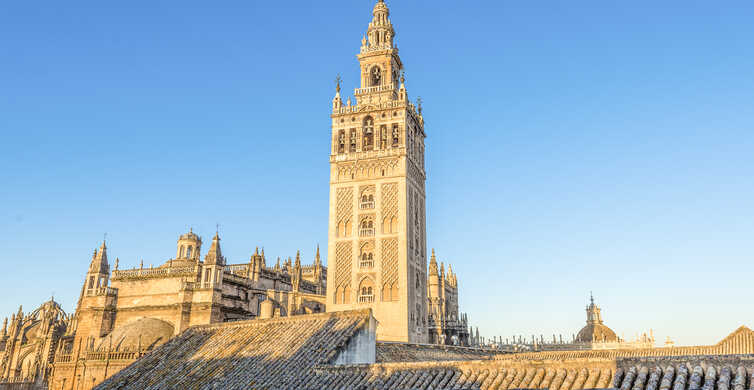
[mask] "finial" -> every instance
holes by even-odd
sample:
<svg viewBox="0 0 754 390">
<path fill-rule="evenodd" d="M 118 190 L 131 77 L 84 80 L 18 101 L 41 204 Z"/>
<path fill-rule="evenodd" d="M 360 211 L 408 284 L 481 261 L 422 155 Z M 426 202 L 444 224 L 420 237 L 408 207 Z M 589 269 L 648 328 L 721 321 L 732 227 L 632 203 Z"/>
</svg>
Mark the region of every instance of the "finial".
<svg viewBox="0 0 754 390">
<path fill-rule="evenodd" d="M 117 256 L 115 262 L 115 268 L 114 268 L 117 272 L 119 265 L 119 259 Z"/>
<path fill-rule="evenodd" d="M 403 84 L 405 83 L 405 71 L 403 70 L 402 69 L 400 78 L 401 84 Z"/>
<path fill-rule="evenodd" d="M 421 116 L 422 112 L 422 105 L 423 101 L 421 97 L 417 97 L 418 114 L 419 113 Z"/>
<path fill-rule="evenodd" d="M 339 73 L 336 77 L 336 92 L 339 94 L 341 90 L 341 82 L 342 80 L 340 75 Z"/>
<path fill-rule="evenodd" d="M 592 291 L 590 291 L 590 300 L 592 305 L 594 305 L 594 299 Z"/>
<path fill-rule="evenodd" d="M 259 248 L 258 245 L 255 249 L 255 253 L 253 254 L 258 255 L 259 255 Z"/>
<path fill-rule="evenodd" d="M 106 243 L 107 235 L 106 231 L 104 234 L 103 241 L 103 247 L 105 247 Z"/>
</svg>

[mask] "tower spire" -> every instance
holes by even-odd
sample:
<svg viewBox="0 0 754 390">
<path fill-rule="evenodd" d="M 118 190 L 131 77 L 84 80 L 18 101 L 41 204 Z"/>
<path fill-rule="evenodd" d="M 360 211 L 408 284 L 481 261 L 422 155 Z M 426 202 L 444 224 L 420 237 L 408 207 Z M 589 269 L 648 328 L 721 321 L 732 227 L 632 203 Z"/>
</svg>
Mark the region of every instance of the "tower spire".
<svg viewBox="0 0 754 390">
<path fill-rule="evenodd" d="M 373 18 L 369 25 L 365 39 L 362 40 L 362 52 L 373 50 L 385 49 L 389 49 L 393 48 L 394 38 L 395 33 L 391 22 L 389 18 L 389 9 L 383 0 L 378 0 L 373 10 Z"/>
<path fill-rule="evenodd" d="M 433 247 L 432 251 L 429 268 L 429 274 L 432 276 L 437 276 L 438 274 L 438 265 L 436 260 L 435 251 Z"/>
<path fill-rule="evenodd" d="M 220 265 L 224 265 L 224 259 L 221 252 L 219 232 L 216 231 L 216 233 L 214 237 L 210 248 L 205 257 L 205 264 L 209 265 L 213 265 L 215 264 Z"/>
</svg>

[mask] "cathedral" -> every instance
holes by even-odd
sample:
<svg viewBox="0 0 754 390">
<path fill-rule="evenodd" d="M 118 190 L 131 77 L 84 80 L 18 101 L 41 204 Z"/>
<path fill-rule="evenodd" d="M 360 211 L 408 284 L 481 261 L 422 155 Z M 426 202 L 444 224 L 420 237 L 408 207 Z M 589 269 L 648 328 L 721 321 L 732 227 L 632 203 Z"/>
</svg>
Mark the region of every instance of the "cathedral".
<svg viewBox="0 0 754 390">
<path fill-rule="evenodd" d="M 354 90 L 355 99 L 342 102 L 340 79 L 332 103 L 332 147 L 330 151 L 330 203 L 328 245 L 328 267 L 323 264 L 318 246 L 312 264 L 303 265 L 300 254 L 269 265 L 264 250 L 255 249 L 247 261 L 231 264 L 222 253 L 220 235 L 216 231 L 205 254 L 202 238 L 191 230 L 177 239 L 175 256 L 156 266 L 121 269 L 118 258 L 110 262 L 107 243 L 103 241 L 90 258 L 74 314 L 66 314 L 53 299 L 26 315 L 21 308 L 5 323 L 0 339 L 0 383 L 23 385 L 30 389 L 90 389 L 190 327 L 255 319 L 270 319 L 317 313 L 370 309 L 376 321 L 376 337 L 379 341 L 451 345 L 469 345 L 468 317 L 458 311 L 458 279 L 451 266 L 439 261 L 433 249 L 428 263 L 426 223 L 425 131 L 421 103 L 410 102 L 387 5 L 381 0 L 375 6 L 358 55 L 361 85 Z"/>
</svg>

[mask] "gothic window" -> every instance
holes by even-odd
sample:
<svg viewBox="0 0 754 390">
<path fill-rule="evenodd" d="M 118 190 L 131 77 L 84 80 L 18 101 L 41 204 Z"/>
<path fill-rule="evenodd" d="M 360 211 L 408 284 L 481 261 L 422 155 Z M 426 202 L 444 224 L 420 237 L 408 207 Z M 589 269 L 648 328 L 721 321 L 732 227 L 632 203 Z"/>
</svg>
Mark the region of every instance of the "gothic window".
<svg viewBox="0 0 754 390">
<path fill-rule="evenodd" d="M 192 259 L 192 247 L 190 246 L 189 245 L 187 249 L 187 253 L 186 257 L 190 259 L 191 257 Z"/>
<path fill-rule="evenodd" d="M 184 258 L 185 246 L 181 246 L 180 251 L 179 259 L 180 258 Z"/>
<path fill-rule="evenodd" d="M 370 243 L 365 243 L 361 248 L 361 256 L 359 264 L 359 268 L 374 268 L 374 254 L 372 246 Z"/>
<path fill-rule="evenodd" d="M 358 298 L 359 303 L 370 303 L 374 301 L 374 284 L 372 280 L 367 277 L 361 283 L 359 289 L 359 300 Z"/>
<path fill-rule="evenodd" d="M 360 228 L 359 233 L 360 236 L 374 236 L 374 223 L 372 217 L 366 217 L 361 220 L 359 228 Z"/>
<path fill-rule="evenodd" d="M 95 279 L 95 278 L 96 277 L 92 276 L 89 281 L 89 287 L 87 288 L 92 289 L 94 287 Z"/>
<path fill-rule="evenodd" d="M 360 204 L 360 208 L 363 209 L 371 209 L 375 208 L 374 195 L 366 193 L 362 195 Z"/>
<path fill-rule="evenodd" d="M 344 153 L 345 151 L 345 132 L 344 130 L 340 130 L 338 137 L 338 153 Z"/>
<path fill-rule="evenodd" d="M 377 86 L 381 85 L 382 77 L 382 72 L 379 66 L 374 66 L 371 70 L 370 72 L 371 86 Z"/>
<path fill-rule="evenodd" d="M 395 147 L 399 146 L 399 128 L 397 124 L 395 124 L 393 125 L 392 134 L 392 146 Z"/>
<path fill-rule="evenodd" d="M 351 129 L 350 134 L 350 147 L 349 151 L 351 152 L 355 152 L 356 150 L 356 131 L 355 129 Z"/>
<path fill-rule="evenodd" d="M 372 150 L 374 143 L 374 120 L 369 116 L 365 118 L 363 128 L 363 150 L 367 151 Z"/>
<path fill-rule="evenodd" d="M 386 126 L 382 125 L 380 131 L 380 149 L 386 149 L 387 147 L 387 130 Z"/>
</svg>

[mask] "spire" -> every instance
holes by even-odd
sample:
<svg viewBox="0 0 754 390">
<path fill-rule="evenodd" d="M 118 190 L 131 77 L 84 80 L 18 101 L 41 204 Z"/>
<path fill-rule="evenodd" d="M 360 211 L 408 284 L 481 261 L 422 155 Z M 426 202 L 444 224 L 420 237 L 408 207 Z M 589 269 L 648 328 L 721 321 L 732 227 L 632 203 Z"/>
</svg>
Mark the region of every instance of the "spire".
<svg viewBox="0 0 754 390">
<path fill-rule="evenodd" d="M 362 41 L 362 52 L 373 50 L 386 49 L 393 49 L 395 31 L 389 18 L 389 9 L 383 0 L 378 0 L 373 10 L 373 18 L 369 25 L 366 36 Z"/>
<path fill-rule="evenodd" d="M 98 251 L 96 248 L 90 265 L 90 272 L 97 274 L 103 273 L 104 274 L 109 274 L 109 266 L 107 258 L 107 248 L 106 243 L 104 239 Z"/>
<path fill-rule="evenodd" d="M 317 244 L 316 252 L 315 257 L 315 265 L 317 266 L 321 266 L 320 249 L 319 244 Z"/>
<path fill-rule="evenodd" d="M 220 243 L 219 233 L 217 231 L 214 237 L 210 248 L 205 257 L 205 265 L 219 265 L 221 266 L 225 264 L 225 262 L 221 252 Z"/>
<path fill-rule="evenodd" d="M 299 268 L 301 267 L 300 250 L 297 250 L 295 261 L 295 267 Z"/>
<path fill-rule="evenodd" d="M 429 272 L 430 276 L 437 276 L 438 274 L 438 269 L 434 247 L 432 250 L 431 260 L 430 258 Z"/>
<path fill-rule="evenodd" d="M 444 279 L 445 277 L 445 269 L 444 264 L 442 261 L 440 264 L 440 273 L 439 275 L 441 279 Z"/>
<path fill-rule="evenodd" d="M 0 336 L 0 338 L 5 338 L 7 334 L 7 332 L 8 318 L 6 317 L 3 322 L 3 326 L 2 333 Z"/>
</svg>

